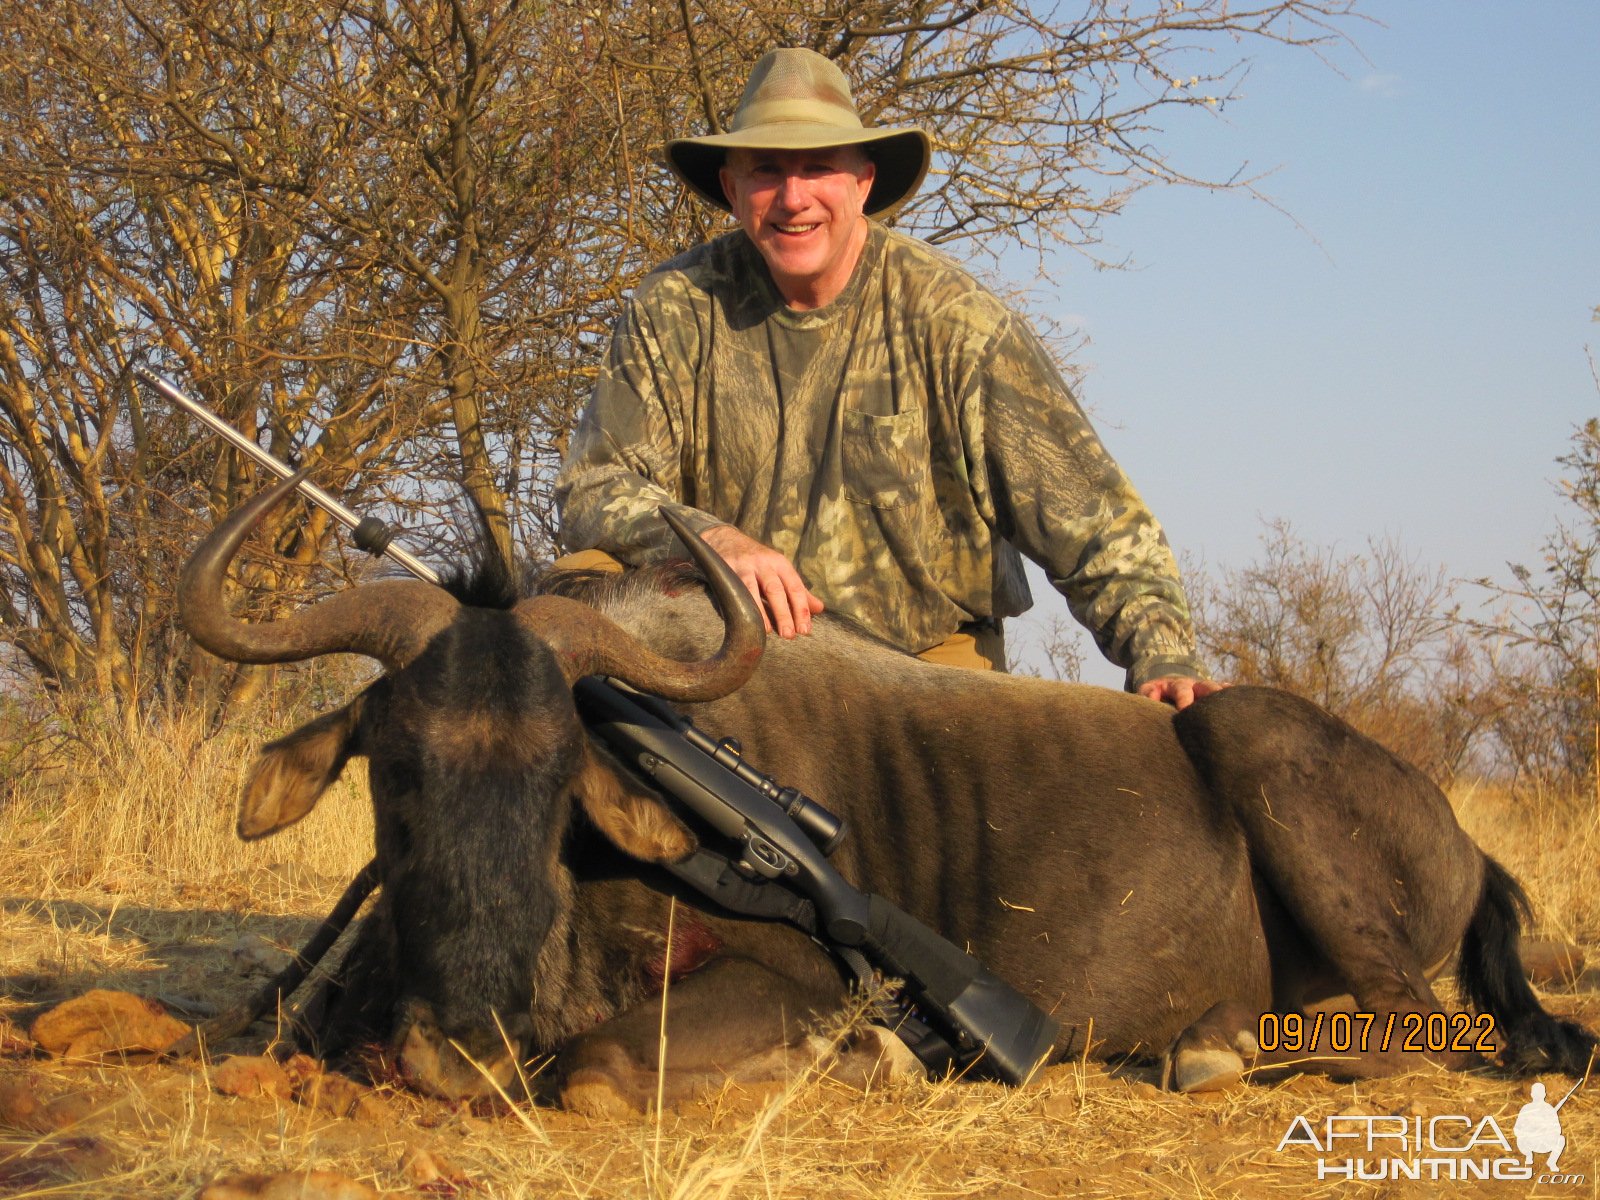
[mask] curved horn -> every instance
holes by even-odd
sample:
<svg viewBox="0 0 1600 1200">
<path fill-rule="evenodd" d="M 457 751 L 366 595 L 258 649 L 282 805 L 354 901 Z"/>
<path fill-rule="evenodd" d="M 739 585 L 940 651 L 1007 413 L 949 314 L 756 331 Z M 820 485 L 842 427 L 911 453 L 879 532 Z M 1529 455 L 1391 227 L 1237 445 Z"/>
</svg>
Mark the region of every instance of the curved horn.
<svg viewBox="0 0 1600 1200">
<path fill-rule="evenodd" d="M 439 587 L 415 580 L 382 580 L 336 594 L 310 607 L 273 622 L 249 623 L 229 616 L 222 600 L 222 585 L 229 564 L 248 534 L 274 505 L 282 501 L 309 472 L 303 469 L 235 509 L 202 540 L 186 562 L 177 588 L 180 622 L 198 644 L 219 657 L 236 662 L 261 664 L 299 661 L 335 652 L 359 653 L 378 660 L 390 671 L 401 669 L 452 619 L 459 604 Z"/>
<path fill-rule="evenodd" d="M 517 616 L 557 652 L 569 683 L 589 674 L 610 674 L 635 687 L 676 701 L 699 701 L 715 699 L 733 692 L 753 674 L 765 646 L 764 625 L 753 596 L 725 562 L 679 517 L 663 508 L 660 514 L 687 547 L 708 578 L 711 593 L 725 624 L 724 640 L 714 656 L 699 662 L 684 662 L 661 656 L 590 606 L 563 597 L 543 596 L 520 603 Z"/>
</svg>

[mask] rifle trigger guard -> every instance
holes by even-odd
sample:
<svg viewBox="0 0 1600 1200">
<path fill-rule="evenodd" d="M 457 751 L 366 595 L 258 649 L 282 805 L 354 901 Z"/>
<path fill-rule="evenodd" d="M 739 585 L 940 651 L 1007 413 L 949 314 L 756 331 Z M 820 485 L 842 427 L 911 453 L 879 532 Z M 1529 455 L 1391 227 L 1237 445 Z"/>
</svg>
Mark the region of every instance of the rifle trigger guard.
<svg viewBox="0 0 1600 1200">
<path fill-rule="evenodd" d="M 756 873 L 768 879 L 775 879 L 787 873 L 793 873 L 794 869 L 792 861 L 780 850 L 765 838 L 752 832 L 747 835 L 744 848 L 746 860 Z"/>
</svg>

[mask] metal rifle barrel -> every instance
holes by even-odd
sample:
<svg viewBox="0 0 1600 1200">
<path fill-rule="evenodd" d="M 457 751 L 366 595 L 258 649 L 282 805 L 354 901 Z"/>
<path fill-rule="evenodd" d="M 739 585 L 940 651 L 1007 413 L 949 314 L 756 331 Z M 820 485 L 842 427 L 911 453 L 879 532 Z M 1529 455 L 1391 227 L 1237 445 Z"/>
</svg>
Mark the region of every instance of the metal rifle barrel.
<svg viewBox="0 0 1600 1200">
<path fill-rule="evenodd" d="M 165 378 L 142 366 L 135 366 L 132 373 L 138 380 L 195 417 L 258 464 L 282 479 L 288 479 L 296 470 L 278 459 L 199 402 L 189 397 Z M 351 530 L 355 530 L 364 520 L 317 485 L 303 479 L 296 487 L 299 492 Z M 402 548 L 389 543 L 382 551 L 416 577 L 437 585 L 441 579 L 435 571 Z"/>
</svg>

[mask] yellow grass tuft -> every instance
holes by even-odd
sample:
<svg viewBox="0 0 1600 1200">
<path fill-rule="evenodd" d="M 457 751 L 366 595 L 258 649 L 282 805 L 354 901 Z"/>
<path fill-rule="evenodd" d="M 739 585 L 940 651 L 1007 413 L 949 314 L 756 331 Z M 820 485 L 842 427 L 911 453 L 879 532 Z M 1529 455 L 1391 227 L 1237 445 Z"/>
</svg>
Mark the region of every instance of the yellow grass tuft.
<svg viewBox="0 0 1600 1200">
<path fill-rule="evenodd" d="M 50 894 L 61 889 L 104 888 L 120 891 L 152 886 L 214 886 L 233 878 L 265 892 L 258 898 L 277 905 L 322 889 L 318 877 L 348 879 L 372 854 L 372 826 L 363 770 L 352 766 L 304 822 L 262 842 L 246 845 L 233 830 L 239 788 L 257 747 L 282 732 L 229 728 L 209 738 L 200 720 L 181 715 L 151 726 L 140 738 L 81 747 L 64 765 L 24 767 L 10 782 L 0 816 L 0 834 L 8 848 L 0 874 L 0 884 Z"/>
</svg>

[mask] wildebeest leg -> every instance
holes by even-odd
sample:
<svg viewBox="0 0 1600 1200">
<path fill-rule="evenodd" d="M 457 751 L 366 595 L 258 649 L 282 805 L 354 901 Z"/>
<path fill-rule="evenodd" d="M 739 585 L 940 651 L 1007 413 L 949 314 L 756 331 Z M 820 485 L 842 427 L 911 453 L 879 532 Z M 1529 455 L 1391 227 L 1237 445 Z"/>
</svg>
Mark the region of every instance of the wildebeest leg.
<svg viewBox="0 0 1600 1200">
<path fill-rule="evenodd" d="M 821 1017 L 840 1008 L 844 989 L 802 985 L 751 959 L 723 957 L 672 983 L 666 995 L 665 1074 L 661 1094 L 668 1103 L 728 1080 L 777 1079 L 806 1065 L 797 1052 L 786 1056 L 785 1051 L 802 1043 L 808 1029 Z M 662 1000 L 658 995 L 568 1042 L 557 1058 L 557 1076 L 563 1106 L 593 1115 L 622 1115 L 640 1111 L 655 1103 L 658 1092 L 657 1066 L 661 1059 Z"/>
<path fill-rule="evenodd" d="M 1415 1028 L 1405 1023 L 1397 1010 L 1370 1013 L 1346 988 L 1341 976 L 1294 923 L 1259 877 L 1255 891 L 1273 966 L 1273 1006 L 1264 1013 L 1258 1006 L 1231 999 L 1214 1005 L 1179 1036 L 1163 1060 L 1166 1084 L 1183 1092 L 1219 1090 L 1246 1076 L 1253 1082 L 1270 1082 L 1296 1072 L 1318 1072 L 1340 1079 L 1370 1078 L 1391 1074 L 1416 1064 L 1417 1052 L 1403 1048 L 1408 1038 L 1426 1048 L 1429 1033 L 1425 1025 L 1426 1004 L 1406 1004 Z M 1456 1067 L 1478 1061 L 1471 1054 L 1440 1052 L 1428 1056 Z M 1464 1017 L 1448 1030 L 1453 1041 L 1475 1041 Z M 1440 959 L 1423 972 L 1424 985 L 1431 985 L 1447 963 Z"/>
<path fill-rule="evenodd" d="M 1253 1082 L 1270 1082 L 1295 1073 L 1314 1072 L 1342 1081 L 1382 1077 L 1416 1067 L 1424 1059 L 1456 1070 L 1484 1064 L 1476 1046 L 1495 1046 L 1494 1026 L 1481 1017 L 1441 1012 L 1437 1001 L 1371 1010 L 1348 994 L 1330 996 L 1292 1011 L 1263 1013 L 1234 1001 L 1217 1004 L 1181 1034 L 1165 1058 L 1164 1069 L 1168 1086 L 1183 1092 L 1219 1090 L 1246 1076 Z"/>
<path fill-rule="evenodd" d="M 336 971 L 322 981 L 298 1015 L 297 1038 L 300 1048 L 321 1057 L 333 1057 L 365 1041 L 379 1041 L 389 1034 L 400 978 L 393 922 L 386 894 L 381 893 L 372 911 L 358 926 L 347 955 Z"/>
<path fill-rule="evenodd" d="M 1299 1013 L 1339 992 L 1353 995 L 1357 1008 L 1384 1023 L 1389 1013 L 1424 1015 L 1441 1009 L 1425 970 L 1458 947 L 1481 892 L 1482 854 L 1460 829 L 1442 794 L 1420 773 L 1314 705 L 1272 689 L 1236 688 L 1215 695 L 1175 717 L 1174 730 L 1207 784 L 1245 830 L 1253 866 L 1299 937 L 1286 939 L 1268 933 L 1274 959 L 1274 1010 Z M 1196 1025 L 1194 1044 L 1218 1051 L 1253 1029 L 1260 1015 L 1220 1007 Z M 1392 1051 L 1367 1055 L 1355 1067 L 1341 1060 L 1339 1073 L 1391 1072 L 1417 1060 Z M 1298 968 L 1284 971 L 1283 955 L 1301 959 Z M 1429 1056 L 1460 1061 L 1461 1054 Z"/>
</svg>

